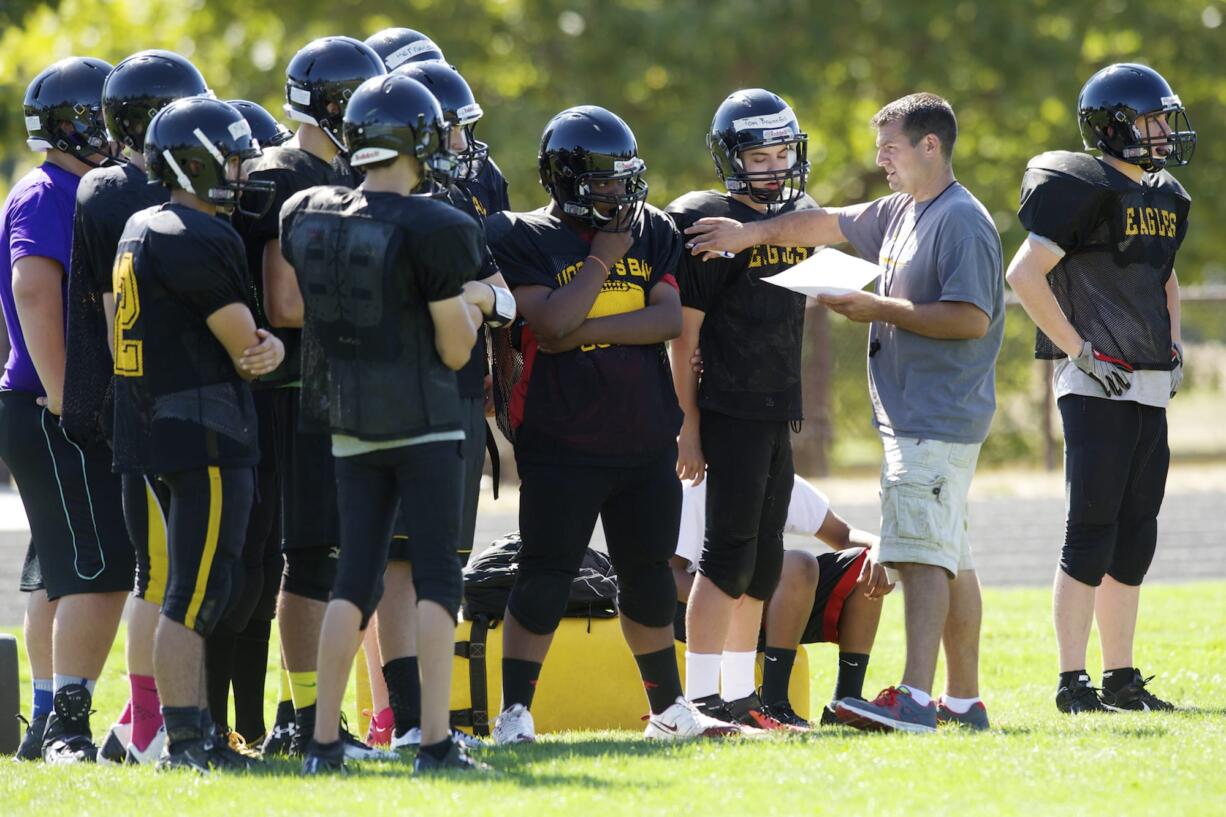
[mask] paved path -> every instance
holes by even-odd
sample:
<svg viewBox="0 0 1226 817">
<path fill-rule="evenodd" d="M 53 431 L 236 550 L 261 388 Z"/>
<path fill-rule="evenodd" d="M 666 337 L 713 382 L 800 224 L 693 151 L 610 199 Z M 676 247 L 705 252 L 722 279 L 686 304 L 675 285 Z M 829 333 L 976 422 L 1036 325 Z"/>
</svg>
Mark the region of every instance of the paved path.
<svg viewBox="0 0 1226 817">
<path fill-rule="evenodd" d="M 984 584 L 995 586 L 1036 586 L 1050 583 L 1063 531 L 1064 501 L 1060 475 L 1009 472 L 981 474 L 972 493 L 971 535 L 978 569 Z M 1226 577 L 1226 525 L 1222 519 L 1226 504 L 1226 465 L 1181 466 L 1173 470 L 1159 524 L 1159 550 L 1149 576 L 1154 581 L 1177 581 Z M 19 625 L 25 598 L 15 590 L 28 538 L 24 513 L 15 491 L 0 489 L 0 626 Z M 880 524 L 874 478 L 851 478 L 821 481 L 817 484 L 830 495 L 834 509 L 852 524 L 875 532 Z M 517 527 L 515 490 L 505 490 L 496 502 L 488 495 L 483 498 L 477 533 L 477 543 L 486 543 Z M 810 547 L 816 542 L 800 537 L 789 537 L 789 546 Z M 603 534 L 598 526 L 593 545 L 603 548 Z"/>
</svg>

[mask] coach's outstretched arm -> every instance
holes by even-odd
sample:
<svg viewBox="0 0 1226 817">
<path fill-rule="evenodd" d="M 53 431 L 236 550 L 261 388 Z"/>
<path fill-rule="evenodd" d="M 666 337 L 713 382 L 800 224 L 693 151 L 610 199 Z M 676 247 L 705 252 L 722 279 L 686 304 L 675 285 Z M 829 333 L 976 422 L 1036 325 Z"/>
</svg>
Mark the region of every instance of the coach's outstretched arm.
<svg viewBox="0 0 1226 817">
<path fill-rule="evenodd" d="M 835 208 L 812 210 L 799 210 L 765 220 L 745 223 L 728 218 L 716 217 L 702 218 L 685 230 L 687 238 L 686 247 L 694 255 L 700 255 L 706 260 L 740 252 L 755 245 L 797 246 L 818 246 L 841 243 L 846 240 L 839 226 L 839 210 Z"/>
</svg>

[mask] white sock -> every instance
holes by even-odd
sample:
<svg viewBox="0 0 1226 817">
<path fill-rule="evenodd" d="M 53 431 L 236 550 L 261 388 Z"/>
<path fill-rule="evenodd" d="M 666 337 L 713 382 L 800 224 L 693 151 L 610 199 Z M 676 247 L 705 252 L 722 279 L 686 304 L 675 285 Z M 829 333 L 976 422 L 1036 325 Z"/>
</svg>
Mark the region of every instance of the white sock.
<svg viewBox="0 0 1226 817">
<path fill-rule="evenodd" d="M 88 692 L 92 695 L 95 689 L 96 683 L 96 679 L 87 679 L 77 676 L 69 676 L 56 673 L 53 677 L 54 691 L 57 692 L 63 687 L 72 684 L 81 684 L 85 686 Z"/>
<path fill-rule="evenodd" d="M 956 714 L 964 714 L 977 703 L 982 699 L 978 696 L 970 698 L 959 698 L 946 695 L 941 698 L 944 706 Z"/>
<path fill-rule="evenodd" d="M 721 660 L 721 654 L 702 654 L 692 653 L 687 650 L 685 657 L 686 672 L 685 685 L 685 695 L 688 700 L 695 700 L 719 693 L 719 687 Z"/>
<path fill-rule="evenodd" d="M 928 706 L 932 701 L 931 694 L 908 685 L 900 685 L 900 689 L 906 689 L 910 694 L 914 701 L 921 706 Z"/>
<path fill-rule="evenodd" d="M 722 653 L 720 666 L 722 687 L 721 693 L 724 700 L 731 701 L 742 699 L 752 694 L 756 690 L 755 675 L 755 667 L 756 651 L 744 652 L 734 652 L 726 651 Z"/>
</svg>

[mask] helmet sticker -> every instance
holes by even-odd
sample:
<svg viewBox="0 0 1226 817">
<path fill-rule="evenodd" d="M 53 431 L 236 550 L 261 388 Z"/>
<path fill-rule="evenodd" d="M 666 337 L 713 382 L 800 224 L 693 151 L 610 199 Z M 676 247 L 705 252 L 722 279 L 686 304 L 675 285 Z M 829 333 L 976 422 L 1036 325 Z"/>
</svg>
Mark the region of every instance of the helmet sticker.
<svg viewBox="0 0 1226 817">
<path fill-rule="evenodd" d="M 354 166 L 359 166 L 397 157 L 399 155 L 397 151 L 389 148 L 373 147 L 368 147 L 357 150 L 351 157 L 350 164 Z"/>
<path fill-rule="evenodd" d="M 615 173 L 627 172 L 632 173 L 642 172 L 645 167 L 645 162 L 640 158 L 636 156 L 628 160 L 615 160 L 613 167 Z"/>
<path fill-rule="evenodd" d="M 1161 103 L 1164 107 L 1171 106 L 1182 106 L 1181 100 L 1178 95 L 1172 95 L 1170 96 L 1164 96 L 1160 98 Z"/>
<path fill-rule="evenodd" d="M 224 167 L 226 163 L 226 159 L 217 147 L 211 142 L 206 134 L 199 128 L 195 128 L 192 133 L 197 139 L 206 149 L 211 154 L 218 164 Z"/>
<path fill-rule="evenodd" d="M 385 60 L 390 70 L 403 63 L 427 51 L 442 51 L 430 39 L 422 39 L 404 46 L 388 55 Z"/>
<path fill-rule="evenodd" d="M 293 102 L 304 105 L 309 105 L 311 102 L 311 94 L 309 90 L 294 86 L 289 87 L 289 99 Z"/>
<path fill-rule="evenodd" d="M 475 102 L 469 105 L 466 105 L 458 109 L 456 113 L 458 119 L 461 125 L 466 125 L 471 124 L 479 120 L 483 115 L 483 111 L 480 105 Z"/>
<path fill-rule="evenodd" d="M 789 106 L 785 106 L 782 110 L 774 114 L 745 117 L 733 120 L 732 126 L 735 131 L 740 131 L 750 129 L 772 129 L 783 128 L 796 121 L 796 117 Z"/>
<path fill-rule="evenodd" d="M 793 130 L 789 127 L 785 127 L 781 128 L 768 129 L 763 132 L 762 137 L 764 139 L 773 139 L 783 137 L 789 137 L 793 135 Z"/>
<path fill-rule="evenodd" d="M 245 119 L 241 119 L 230 124 L 228 128 L 231 138 L 238 139 L 244 136 L 251 136 L 252 132 L 249 124 Z"/>
<path fill-rule="evenodd" d="M 41 119 L 37 116 L 25 116 L 25 124 L 28 132 L 33 132 L 39 130 L 41 127 Z"/>
</svg>

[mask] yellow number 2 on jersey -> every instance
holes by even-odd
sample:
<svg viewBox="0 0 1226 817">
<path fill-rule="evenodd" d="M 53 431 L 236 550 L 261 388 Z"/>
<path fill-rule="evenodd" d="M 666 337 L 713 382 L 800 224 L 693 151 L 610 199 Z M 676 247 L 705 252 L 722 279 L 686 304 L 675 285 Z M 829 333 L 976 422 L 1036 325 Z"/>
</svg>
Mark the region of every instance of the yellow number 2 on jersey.
<svg viewBox="0 0 1226 817">
<path fill-rule="evenodd" d="M 133 253 L 125 252 L 117 257 L 113 269 L 113 288 L 116 312 L 114 326 L 114 374 L 124 377 L 143 377 L 143 341 L 125 338 L 125 333 L 134 327 L 140 315 L 140 305 L 133 264 Z"/>
</svg>

